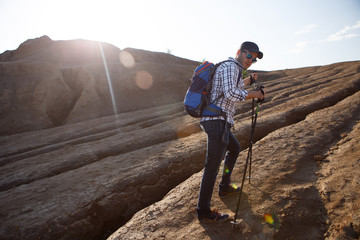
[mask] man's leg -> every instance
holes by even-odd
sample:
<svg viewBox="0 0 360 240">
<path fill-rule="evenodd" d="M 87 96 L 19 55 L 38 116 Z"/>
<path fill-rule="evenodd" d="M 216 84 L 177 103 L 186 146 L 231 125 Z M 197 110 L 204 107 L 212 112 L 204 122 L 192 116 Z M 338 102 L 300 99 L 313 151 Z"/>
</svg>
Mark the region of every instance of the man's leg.
<svg viewBox="0 0 360 240">
<path fill-rule="evenodd" d="M 229 135 L 229 143 L 227 149 L 226 157 L 225 158 L 223 170 L 222 179 L 220 183 L 220 190 L 227 190 L 227 189 L 231 182 L 231 175 L 235 165 L 236 161 L 241 149 L 240 145 L 235 136 L 230 132 Z"/>
<path fill-rule="evenodd" d="M 215 120 L 211 121 L 207 121 L 202 123 L 204 129 L 208 136 L 207 143 L 207 152 L 205 166 L 202 178 L 198 203 L 197 208 L 198 214 L 205 213 L 210 211 L 210 203 L 213 191 L 214 186 L 219 169 L 220 165 L 225 153 L 226 145 L 222 141 L 222 135 L 224 131 L 224 122 L 220 120 Z"/>
</svg>

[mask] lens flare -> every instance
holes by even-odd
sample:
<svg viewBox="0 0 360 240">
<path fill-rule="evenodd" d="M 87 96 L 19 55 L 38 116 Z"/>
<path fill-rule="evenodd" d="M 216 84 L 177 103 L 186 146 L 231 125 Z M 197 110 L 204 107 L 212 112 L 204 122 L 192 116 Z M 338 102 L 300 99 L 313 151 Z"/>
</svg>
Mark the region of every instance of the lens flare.
<svg viewBox="0 0 360 240">
<path fill-rule="evenodd" d="M 225 169 L 225 173 L 229 173 L 229 169 Z"/>
<path fill-rule="evenodd" d="M 113 108 L 116 119 L 117 121 L 117 108 L 114 93 L 112 83 L 109 72 L 106 60 L 103 49 L 102 44 L 101 42 L 98 42 L 102 58 L 105 70 L 107 80 L 110 92 L 112 104 L 113 104 Z"/>
<path fill-rule="evenodd" d="M 140 71 L 136 73 L 135 80 L 136 85 L 140 88 L 146 90 L 151 88 L 153 84 L 153 79 L 150 73 L 146 71 Z"/>
<path fill-rule="evenodd" d="M 264 216 L 263 216 L 266 223 L 268 223 L 272 225 L 274 224 L 274 220 L 272 216 L 273 215 L 268 214 L 264 214 Z"/>
<path fill-rule="evenodd" d="M 125 51 L 121 51 L 119 55 L 120 62 L 127 68 L 131 68 L 135 66 L 135 60 L 134 58 L 129 52 Z"/>
<path fill-rule="evenodd" d="M 235 184 L 233 183 L 231 184 L 234 189 L 237 189 L 239 187 Z"/>
</svg>

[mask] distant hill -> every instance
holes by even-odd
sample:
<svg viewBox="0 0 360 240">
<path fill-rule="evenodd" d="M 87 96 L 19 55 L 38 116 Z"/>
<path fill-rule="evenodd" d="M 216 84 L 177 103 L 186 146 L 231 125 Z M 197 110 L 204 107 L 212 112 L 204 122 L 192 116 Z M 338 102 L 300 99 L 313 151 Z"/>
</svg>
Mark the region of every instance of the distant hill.
<svg viewBox="0 0 360 240">
<path fill-rule="evenodd" d="M 114 110 L 119 113 L 137 110 L 177 102 L 183 98 L 183 92 L 187 89 L 193 69 L 198 63 L 163 53 L 158 53 L 128 48 L 123 50 L 109 44 L 85 40 L 53 41 L 46 35 L 37 39 L 27 40 L 14 51 L 7 51 L 0 55 L 0 76 L 2 88 L 0 134 L 4 135 L 47 128 L 107 116 L 114 114 Z M 114 109 L 107 76 L 110 78 L 116 108 Z M 121 63 L 120 56 L 125 53 L 125 60 Z M 126 57 L 132 61 L 132 65 L 126 64 Z M 108 70 L 108 76 L 105 71 L 104 59 Z M 101 53 L 100 44 L 103 50 L 104 58 Z"/>
</svg>

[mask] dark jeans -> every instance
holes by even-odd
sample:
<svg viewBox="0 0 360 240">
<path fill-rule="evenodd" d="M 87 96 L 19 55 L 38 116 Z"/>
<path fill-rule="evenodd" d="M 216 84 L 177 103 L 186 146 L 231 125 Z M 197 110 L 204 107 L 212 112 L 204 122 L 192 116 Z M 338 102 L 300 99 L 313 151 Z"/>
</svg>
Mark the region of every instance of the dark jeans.
<svg viewBox="0 0 360 240">
<path fill-rule="evenodd" d="M 222 120 L 203 121 L 201 124 L 207 135 L 207 149 L 206 160 L 203 174 L 200 188 L 200 192 L 197 207 L 198 214 L 204 213 L 210 210 L 210 203 L 217 175 L 222 161 L 225 155 L 225 159 L 221 182 L 220 183 L 219 190 L 226 190 L 231 182 L 230 177 L 240 151 L 240 145 L 236 138 L 230 131 L 231 125 Z M 225 130 L 225 139 L 222 140 L 223 136 Z M 226 125 L 226 131 L 225 128 L 225 123 Z"/>
</svg>

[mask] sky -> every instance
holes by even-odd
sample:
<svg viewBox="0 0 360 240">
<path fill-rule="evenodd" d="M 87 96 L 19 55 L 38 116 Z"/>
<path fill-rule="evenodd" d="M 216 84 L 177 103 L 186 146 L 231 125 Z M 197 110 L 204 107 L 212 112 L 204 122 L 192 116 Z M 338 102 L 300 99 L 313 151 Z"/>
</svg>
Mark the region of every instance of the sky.
<svg viewBox="0 0 360 240">
<path fill-rule="evenodd" d="M 338 62 L 360 60 L 360 0 L 216 0 L 183 0 L 179 1 L 167 0 L 28 0 L 0 0 L 0 53 L 9 50 L 14 50 L 24 41 L 46 35 L 53 40 L 61 40 L 84 39 L 109 43 L 121 49 L 129 47 L 151 51 L 171 53 L 176 56 L 197 61 L 207 60 L 215 63 L 234 56 L 244 40 L 256 42 L 264 55 L 263 59 L 252 65 L 251 70 L 262 70 L 269 71 L 331 64 Z"/>
</svg>

